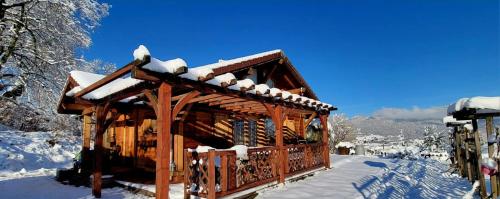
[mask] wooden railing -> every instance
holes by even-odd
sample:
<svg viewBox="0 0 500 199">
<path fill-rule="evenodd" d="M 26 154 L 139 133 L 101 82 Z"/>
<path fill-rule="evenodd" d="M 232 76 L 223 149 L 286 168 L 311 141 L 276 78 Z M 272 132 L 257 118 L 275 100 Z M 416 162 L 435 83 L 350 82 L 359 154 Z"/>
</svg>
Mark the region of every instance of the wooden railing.
<svg viewBox="0 0 500 199">
<path fill-rule="evenodd" d="M 261 147 L 257 148 L 250 148 L 247 152 L 248 159 L 237 159 L 235 151 L 227 150 L 211 150 L 201 153 L 185 151 L 185 160 L 184 191 L 186 197 L 193 195 L 208 198 L 222 197 L 237 192 L 252 188 L 278 180 L 279 176 L 279 150 L 275 147 Z M 324 166 L 323 157 L 323 146 L 320 142 L 316 144 L 312 144 L 290 145 L 285 147 L 283 151 L 286 176 L 291 176 Z"/>
<path fill-rule="evenodd" d="M 323 155 L 322 157 L 323 150 L 323 146 L 320 142 L 315 144 L 310 144 L 290 145 L 286 146 L 285 154 L 286 164 L 285 169 L 286 176 L 290 176 L 298 174 L 313 169 L 318 168 L 324 165 L 323 162 Z"/>
</svg>

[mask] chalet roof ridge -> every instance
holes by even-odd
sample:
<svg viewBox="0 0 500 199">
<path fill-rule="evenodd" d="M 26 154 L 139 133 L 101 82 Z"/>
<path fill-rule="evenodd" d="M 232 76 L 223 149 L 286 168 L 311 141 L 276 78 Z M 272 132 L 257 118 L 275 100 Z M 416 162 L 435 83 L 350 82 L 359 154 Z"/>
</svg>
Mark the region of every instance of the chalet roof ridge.
<svg viewBox="0 0 500 199">
<path fill-rule="evenodd" d="M 279 49 L 273 49 L 275 50 L 271 50 L 258 53 L 245 56 L 241 57 L 238 57 L 226 60 L 224 59 L 219 59 L 219 61 L 213 63 L 191 67 L 192 68 L 209 68 L 213 70 L 218 68 L 223 67 L 230 65 L 235 64 L 254 59 L 271 55 L 280 53 L 278 54 L 284 55 L 284 54 L 283 50 Z"/>
</svg>

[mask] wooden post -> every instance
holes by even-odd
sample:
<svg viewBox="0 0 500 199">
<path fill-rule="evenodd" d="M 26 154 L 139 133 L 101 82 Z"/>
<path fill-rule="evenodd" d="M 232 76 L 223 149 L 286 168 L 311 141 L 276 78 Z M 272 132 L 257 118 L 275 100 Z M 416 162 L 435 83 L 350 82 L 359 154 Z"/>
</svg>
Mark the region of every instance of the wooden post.
<svg viewBox="0 0 500 199">
<path fill-rule="evenodd" d="M 466 159 L 465 157 L 466 163 L 467 177 L 470 182 L 472 182 L 473 181 L 471 165 L 471 160 L 469 148 L 469 141 L 470 139 L 468 129 L 464 129 L 465 131 L 464 137 L 465 143 L 465 153 Z"/>
<path fill-rule="evenodd" d="M 491 136 L 496 137 L 495 133 L 494 135 L 493 122 L 493 118 L 492 116 L 488 116 L 486 119 L 486 128 L 488 144 L 488 157 L 493 158 L 494 150 L 494 144 L 496 143 L 490 143 L 489 141 Z M 492 198 L 497 198 L 498 194 L 497 185 L 497 177 L 496 175 L 492 175 L 491 177 L 490 175 L 490 182 L 492 194 Z"/>
<path fill-rule="evenodd" d="M 500 175 L 497 171 L 497 191 L 500 191 L 500 176 L 498 175 Z M 496 130 L 496 134 L 497 140 L 499 137 L 499 129 L 497 126 Z M 498 145 L 498 141 L 497 142 L 497 150 L 500 150 L 500 146 Z M 497 165 L 500 164 L 500 160 L 497 160 Z M 500 151 L 497 151 L 498 154 Z M 500 192 L 499 194 L 496 196 L 500 195 Z"/>
<path fill-rule="evenodd" d="M 328 138 L 329 140 L 328 131 L 328 124 L 327 119 L 328 121 L 328 115 L 324 114 L 323 114 L 321 115 L 320 116 L 320 120 L 322 127 L 322 136 L 323 152 L 323 156 L 324 160 L 325 168 L 329 169 L 330 167 L 329 147 L 329 145 Z"/>
<path fill-rule="evenodd" d="M 454 127 L 455 145 L 455 155 L 456 159 L 457 167 L 459 173 L 463 178 L 463 164 L 461 154 L 461 132 L 458 127 Z"/>
<path fill-rule="evenodd" d="M 285 154 L 285 150 L 283 142 L 283 129 L 282 131 L 283 125 L 283 117 L 282 115 L 283 111 L 281 106 L 277 105 L 274 110 L 274 117 L 276 142 L 276 146 L 279 152 L 278 158 L 279 172 L 279 178 L 278 182 L 280 183 L 284 183 L 285 177 L 285 163 L 287 162 Z"/>
<path fill-rule="evenodd" d="M 454 127 L 453 130 L 453 134 L 455 141 L 455 163 L 457 167 L 458 172 L 461 174 L 462 174 L 461 168 L 460 157 L 460 137 L 458 129 L 458 127 Z"/>
<path fill-rule="evenodd" d="M 480 170 L 481 162 L 482 160 L 481 155 L 481 151 L 480 136 L 477 123 L 477 119 L 473 119 L 472 122 L 474 134 L 474 137 L 476 152 L 477 167 L 476 170 L 480 184 L 480 194 L 482 198 L 486 198 L 487 196 L 485 180 L 484 175 Z"/>
<path fill-rule="evenodd" d="M 91 167 L 90 161 L 88 160 L 91 160 L 89 156 L 90 147 L 91 127 L 92 127 L 91 120 L 91 115 L 86 114 L 88 115 L 83 115 L 83 121 L 82 128 L 83 126 L 82 133 L 82 153 L 81 155 L 83 168 L 86 172 L 90 172 L 91 171 L 89 167 Z"/>
<path fill-rule="evenodd" d="M 95 115 L 96 115 L 95 128 L 94 154 L 94 165 L 92 189 L 92 194 L 97 198 L 101 198 L 101 192 L 102 180 L 101 182 L 102 172 L 103 146 L 103 135 L 106 129 L 104 126 L 105 121 L 107 112 L 103 105 L 97 105 Z"/>
<path fill-rule="evenodd" d="M 222 192 L 226 192 L 228 188 L 228 159 L 227 154 L 223 154 L 221 157 L 220 174 L 221 178 L 220 182 L 221 190 Z"/>
<path fill-rule="evenodd" d="M 208 194 L 207 198 L 210 199 L 215 199 L 216 193 L 215 184 L 216 186 L 215 165 L 215 151 L 214 149 L 210 149 L 208 152 Z"/>
<path fill-rule="evenodd" d="M 190 166 L 186 165 L 186 169 L 184 171 L 184 182 L 183 180 L 184 186 L 184 197 L 185 199 L 189 199 L 191 194 L 190 190 L 188 193 L 188 189 L 186 189 L 187 186 L 192 184 L 190 184 L 189 167 Z M 188 162 L 188 153 L 187 149 L 182 152 L 184 152 L 183 159 L 184 157 L 184 162 Z"/>
<path fill-rule="evenodd" d="M 169 171 L 170 163 L 170 145 L 171 121 L 171 98 L 172 90 L 171 85 L 164 82 L 160 85 L 158 92 L 157 117 L 157 123 L 158 127 L 157 132 L 156 164 L 156 199 L 169 199 L 169 185 L 170 175 Z"/>
</svg>

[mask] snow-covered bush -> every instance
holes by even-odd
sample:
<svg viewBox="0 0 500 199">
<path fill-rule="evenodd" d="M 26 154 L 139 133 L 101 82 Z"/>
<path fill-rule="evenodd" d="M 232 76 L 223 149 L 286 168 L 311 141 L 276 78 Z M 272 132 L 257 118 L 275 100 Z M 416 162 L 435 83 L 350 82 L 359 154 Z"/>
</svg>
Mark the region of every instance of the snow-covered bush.
<svg viewBox="0 0 500 199">
<path fill-rule="evenodd" d="M 445 131 L 439 130 L 438 130 L 436 126 L 426 126 L 424 129 L 424 140 L 423 147 L 424 149 L 432 152 L 442 150 L 444 150 L 448 145 L 446 138 L 447 138 Z"/>
</svg>

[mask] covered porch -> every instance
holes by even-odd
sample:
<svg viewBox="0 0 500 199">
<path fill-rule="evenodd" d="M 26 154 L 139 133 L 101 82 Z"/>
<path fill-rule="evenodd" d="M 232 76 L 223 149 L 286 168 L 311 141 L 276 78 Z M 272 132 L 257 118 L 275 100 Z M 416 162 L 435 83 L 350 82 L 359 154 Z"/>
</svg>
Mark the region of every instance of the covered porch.
<svg viewBox="0 0 500 199">
<path fill-rule="evenodd" d="M 107 129 L 125 112 L 130 115 L 134 110 L 141 109 L 149 110 L 156 120 L 156 154 L 155 160 L 156 198 L 168 198 L 172 173 L 179 172 L 173 176 L 183 176 L 185 196 L 196 195 L 209 198 L 219 197 L 275 181 L 283 184 L 286 177 L 322 167 L 329 168 L 327 119 L 330 111 L 337 109 L 328 104 L 296 94 L 293 90 L 288 91 L 270 87 L 265 84 L 256 84 L 248 79 L 237 79 L 230 73 L 219 68 L 200 69 L 196 68 L 188 69 L 184 61 L 176 59 L 169 64 L 161 64 L 147 53 L 136 56 L 134 51 L 135 60 L 113 73 L 85 86 L 70 79 L 71 86 L 64 92 L 73 98 L 62 101 L 62 109 L 71 109 L 67 107 L 78 107 L 85 119 L 93 115 L 95 132 L 94 151 L 93 162 L 94 160 L 92 185 L 93 195 L 100 198 L 101 188 L 103 152 L 103 136 Z M 243 118 L 271 119 L 274 126 L 274 146 L 264 146 L 247 149 L 247 159 L 238 158 L 235 150 L 209 150 L 205 152 L 184 150 L 185 137 L 183 129 L 188 127 L 185 121 L 191 111 L 201 109 L 210 112 L 216 112 Z M 285 121 L 291 118 L 298 118 L 296 136 L 305 139 L 305 130 L 314 118 L 319 118 L 322 128 L 321 141 L 316 143 L 295 142 L 286 144 L 284 137 L 287 132 L 283 126 Z M 258 58 L 271 60 L 264 63 L 290 64 L 280 51 L 262 55 Z M 231 63 L 224 68 L 260 64 L 249 60 L 240 60 L 241 62 Z M 90 148 L 90 141 L 84 140 L 84 152 Z"/>
</svg>

